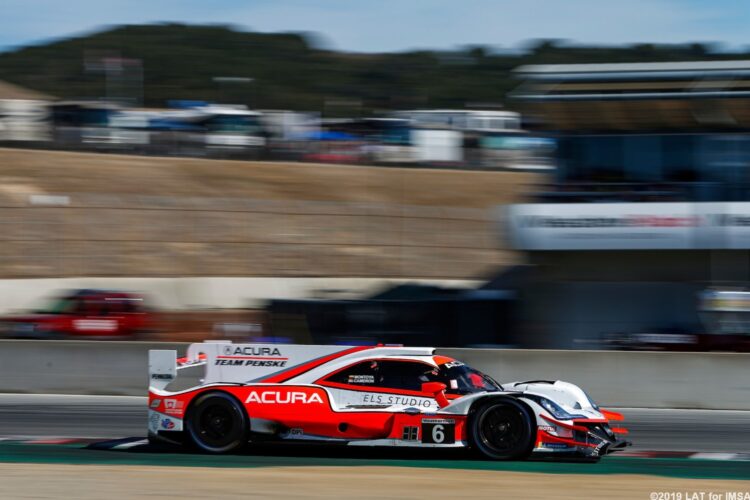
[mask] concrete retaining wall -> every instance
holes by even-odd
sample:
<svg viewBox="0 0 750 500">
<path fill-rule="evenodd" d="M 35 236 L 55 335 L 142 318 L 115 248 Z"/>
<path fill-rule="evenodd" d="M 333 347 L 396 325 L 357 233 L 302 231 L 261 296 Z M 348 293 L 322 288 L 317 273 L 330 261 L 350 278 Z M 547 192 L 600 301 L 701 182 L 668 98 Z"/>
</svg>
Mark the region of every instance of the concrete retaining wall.
<svg viewBox="0 0 750 500">
<path fill-rule="evenodd" d="M 458 358 L 503 382 L 522 380 L 561 379 L 581 385 L 601 405 L 664 408 L 750 409 L 750 355 L 725 353 L 674 353 L 593 351 L 440 349 L 441 353 Z M 182 354 L 188 344 L 136 342 L 27 341 L 2 340 L 0 344 L 0 392 L 145 395 L 147 384 L 147 350 L 154 348 L 175 348 Z"/>
<path fill-rule="evenodd" d="M 563 380 L 579 385 L 594 399 L 602 405 L 630 407 L 729 409 L 750 410 L 750 354 L 724 353 L 686 353 L 598 351 L 443 349 L 443 353 L 455 357 L 488 374 L 500 382 L 531 380 Z"/>
<path fill-rule="evenodd" d="M 79 394 L 146 395 L 148 384 L 148 349 L 174 349 L 184 354 L 187 344 L 173 343 L 85 341 L 0 340 L 0 392 Z"/>
</svg>

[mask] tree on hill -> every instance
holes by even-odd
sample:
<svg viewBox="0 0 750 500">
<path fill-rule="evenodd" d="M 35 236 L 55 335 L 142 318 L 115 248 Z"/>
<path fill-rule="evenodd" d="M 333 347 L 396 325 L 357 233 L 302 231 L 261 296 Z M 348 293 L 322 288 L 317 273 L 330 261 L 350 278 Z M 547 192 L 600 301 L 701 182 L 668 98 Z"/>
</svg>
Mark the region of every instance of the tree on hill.
<svg viewBox="0 0 750 500">
<path fill-rule="evenodd" d="M 522 52 L 505 53 L 489 47 L 471 46 L 449 51 L 418 51 L 377 54 L 364 54 L 330 51 L 318 47 L 313 36 L 289 33 L 270 34 L 241 31 L 228 26 L 205 25 L 158 24 L 122 26 L 80 37 L 0 53 L 0 79 L 66 99 L 117 98 L 150 106 L 164 106 L 169 99 L 185 99 L 243 103 L 255 108 L 274 109 L 323 110 L 330 115 L 370 114 L 389 109 L 455 107 L 461 108 L 470 103 L 503 106 L 507 93 L 519 83 L 512 78 L 511 69 L 523 64 L 668 61 L 743 58 L 748 54 L 722 54 L 713 47 L 699 44 L 673 45 L 642 44 L 622 47 L 584 47 L 553 40 L 535 42 Z"/>
</svg>

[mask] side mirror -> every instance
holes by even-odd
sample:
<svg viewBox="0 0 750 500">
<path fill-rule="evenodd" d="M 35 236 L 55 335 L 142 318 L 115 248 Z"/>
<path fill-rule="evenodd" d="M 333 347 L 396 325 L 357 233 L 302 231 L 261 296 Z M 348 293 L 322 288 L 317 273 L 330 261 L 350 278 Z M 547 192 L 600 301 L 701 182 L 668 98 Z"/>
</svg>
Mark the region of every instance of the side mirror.
<svg viewBox="0 0 750 500">
<path fill-rule="evenodd" d="M 446 406 L 450 403 L 446 397 L 444 392 L 447 388 L 446 384 L 439 382 L 428 382 L 421 385 L 422 392 L 432 394 L 441 409 Z"/>
<path fill-rule="evenodd" d="M 422 384 L 421 388 L 422 392 L 423 392 L 435 395 L 442 392 L 446 390 L 447 387 L 446 384 L 439 382 L 427 382 Z"/>
</svg>

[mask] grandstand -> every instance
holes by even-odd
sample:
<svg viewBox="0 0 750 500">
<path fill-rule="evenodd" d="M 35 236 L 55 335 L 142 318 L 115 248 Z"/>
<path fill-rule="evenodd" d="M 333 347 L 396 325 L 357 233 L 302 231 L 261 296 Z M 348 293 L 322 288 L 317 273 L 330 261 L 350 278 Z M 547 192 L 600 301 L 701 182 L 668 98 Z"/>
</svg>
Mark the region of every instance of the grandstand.
<svg viewBox="0 0 750 500">
<path fill-rule="evenodd" d="M 750 281 L 750 90 L 750 61 L 708 62 L 523 66 L 514 73 L 524 81 L 513 95 L 539 128 L 555 136 L 558 144 L 556 175 L 532 195 L 536 203 L 513 205 L 510 222 L 515 248 L 527 251 L 528 260 L 537 266 L 535 276 L 528 280 L 528 336 L 540 345 L 564 347 L 597 346 L 609 335 L 632 332 L 701 334 L 707 331 L 697 306 L 700 292 L 710 286 L 742 288 Z"/>
</svg>

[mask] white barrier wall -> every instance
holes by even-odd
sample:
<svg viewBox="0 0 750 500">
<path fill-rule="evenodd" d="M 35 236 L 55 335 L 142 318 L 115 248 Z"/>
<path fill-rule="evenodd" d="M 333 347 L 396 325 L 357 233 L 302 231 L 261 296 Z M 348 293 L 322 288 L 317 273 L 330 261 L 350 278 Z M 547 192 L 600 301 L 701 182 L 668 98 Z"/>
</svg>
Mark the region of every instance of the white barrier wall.
<svg viewBox="0 0 750 500">
<path fill-rule="evenodd" d="M 750 410 L 750 354 L 728 353 L 685 353 L 653 352 L 542 350 L 510 350 L 442 349 L 442 353 L 455 357 L 488 374 L 501 383 L 528 380 L 563 380 L 579 385 L 596 401 L 605 406 L 671 408 L 737 409 Z"/>
<path fill-rule="evenodd" d="M 487 373 L 500 382 L 531 380 L 566 380 L 580 385 L 596 400 L 604 406 L 668 408 L 750 409 L 750 354 L 714 353 L 677 353 L 598 351 L 509 350 L 473 349 L 439 349 L 440 353 L 455 357 Z M 0 392 L 136 395 L 145 395 L 147 384 L 147 353 L 150 348 L 175 349 L 182 355 L 188 345 L 176 343 L 2 340 L 0 344 Z"/>
<path fill-rule="evenodd" d="M 135 395 L 147 396 L 148 378 L 148 349 L 177 349 L 179 354 L 184 354 L 188 344 L 170 343 L 92 341 L 47 341 L 25 340 L 0 340 L 0 393 L 47 393 L 70 394 Z"/>
</svg>

